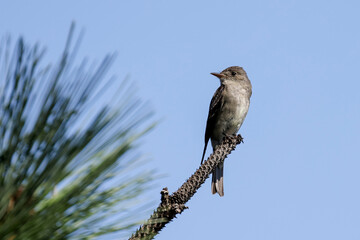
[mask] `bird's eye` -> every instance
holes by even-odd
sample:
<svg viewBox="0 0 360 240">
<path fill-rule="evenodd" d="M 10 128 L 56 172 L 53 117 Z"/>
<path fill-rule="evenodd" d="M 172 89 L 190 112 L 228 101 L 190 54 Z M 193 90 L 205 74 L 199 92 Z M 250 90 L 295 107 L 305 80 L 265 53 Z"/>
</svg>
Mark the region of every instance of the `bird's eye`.
<svg viewBox="0 0 360 240">
<path fill-rule="evenodd" d="M 231 72 L 232 76 L 235 76 L 236 74 L 236 72 Z"/>
</svg>

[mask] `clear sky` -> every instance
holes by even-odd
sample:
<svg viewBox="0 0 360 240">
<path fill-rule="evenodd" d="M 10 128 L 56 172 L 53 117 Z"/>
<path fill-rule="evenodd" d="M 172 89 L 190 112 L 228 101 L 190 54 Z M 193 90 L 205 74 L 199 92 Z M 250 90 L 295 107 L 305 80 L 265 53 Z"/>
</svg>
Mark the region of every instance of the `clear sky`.
<svg viewBox="0 0 360 240">
<path fill-rule="evenodd" d="M 85 35 L 78 55 L 100 60 L 107 52 L 115 51 L 119 54 L 111 71 L 121 79 L 128 75 L 136 83 L 139 95 L 150 103 L 160 123 L 141 143 L 140 150 L 151 159 L 151 165 L 161 174 L 166 174 L 151 191 L 148 201 L 156 206 L 159 202 L 161 188 L 166 186 L 174 192 L 198 167 L 203 149 L 204 133 L 210 100 L 220 81 L 208 73 L 236 65 L 244 67 L 254 87 L 249 113 L 240 131 L 246 141 L 225 161 L 225 197 L 211 195 L 209 179 L 187 205 L 189 209 L 167 226 L 156 239 L 223 239 L 270 240 L 337 239 L 360 240 L 360 126 L 360 26 L 360 1 L 291 1 L 287 0 L 261 1 L 167 1 L 163 0 L 121 1 L 69 1 L 12 1 L 0 2 L 0 35 L 10 33 L 14 38 L 22 34 L 29 43 L 39 42 L 48 47 L 47 58 L 53 60 L 61 53 L 71 21 L 75 19 L 78 29 L 85 28 Z"/>
</svg>

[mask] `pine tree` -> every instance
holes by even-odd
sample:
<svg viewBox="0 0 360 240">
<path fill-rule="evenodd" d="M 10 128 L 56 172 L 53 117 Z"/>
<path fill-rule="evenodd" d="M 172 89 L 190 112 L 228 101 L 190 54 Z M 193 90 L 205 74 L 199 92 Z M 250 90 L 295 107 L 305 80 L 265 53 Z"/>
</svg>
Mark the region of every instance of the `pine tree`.
<svg viewBox="0 0 360 240">
<path fill-rule="evenodd" d="M 75 55 L 79 41 L 73 46 L 73 27 L 72 25 L 64 51 L 58 63 L 54 65 L 43 65 L 42 61 L 45 51 L 37 45 L 29 47 L 21 37 L 17 42 L 14 50 L 11 54 L 11 41 L 6 37 L 0 44 L 0 239 L 89 239 L 111 233 L 129 235 L 128 230 L 139 224 L 138 210 L 143 209 L 143 205 L 134 205 L 134 199 L 144 192 L 153 178 L 153 171 L 145 172 L 135 170 L 141 158 L 134 148 L 138 139 L 152 127 L 149 121 L 151 113 L 143 102 L 135 97 L 132 85 L 127 81 L 122 82 L 115 92 L 114 87 L 118 81 L 114 78 L 106 78 L 106 74 L 115 56 L 109 55 L 96 67 L 88 64 L 85 60 L 75 67 Z"/>
</svg>

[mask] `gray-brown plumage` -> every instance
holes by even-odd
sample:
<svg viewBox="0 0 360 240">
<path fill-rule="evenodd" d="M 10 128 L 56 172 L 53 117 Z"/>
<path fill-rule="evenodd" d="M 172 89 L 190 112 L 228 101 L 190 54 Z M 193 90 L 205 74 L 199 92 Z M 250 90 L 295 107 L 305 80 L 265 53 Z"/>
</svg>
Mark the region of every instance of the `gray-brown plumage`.
<svg viewBox="0 0 360 240">
<path fill-rule="evenodd" d="M 252 90 L 251 83 L 242 67 L 235 66 L 224 69 L 221 73 L 210 73 L 219 78 L 221 85 L 216 91 L 212 99 L 210 104 L 205 135 L 205 144 L 201 164 L 203 161 L 209 139 L 211 139 L 213 150 L 223 140 L 224 136 L 236 134 L 240 128 L 248 112 Z M 211 187 L 213 195 L 217 192 L 220 196 L 224 196 L 223 179 L 223 164 L 220 164 L 212 174 L 212 183 Z"/>
</svg>

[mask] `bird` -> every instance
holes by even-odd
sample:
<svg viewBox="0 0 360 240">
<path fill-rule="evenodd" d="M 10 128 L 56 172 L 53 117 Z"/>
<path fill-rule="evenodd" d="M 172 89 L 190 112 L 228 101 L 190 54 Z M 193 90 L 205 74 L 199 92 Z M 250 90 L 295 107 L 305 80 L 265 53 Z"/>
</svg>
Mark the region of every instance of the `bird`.
<svg viewBox="0 0 360 240">
<path fill-rule="evenodd" d="M 252 86 L 247 74 L 243 68 L 238 66 L 233 66 L 227 68 L 220 73 L 210 73 L 220 79 L 220 87 L 215 92 L 211 100 L 210 104 L 205 133 L 205 143 L 201 163 L 202 164 L 204 159 L 209 139 L 211 139 L 212 148 L 215 150 L 216 146 L 220 144 L 225 136 L 234 135 L 239 131 L 248 112 L 250 104 L 250 98 L 252 94 Z M 212 179 L 211 188 L 212 194 L 218 193 L 221 197 L 224 196 L 223 177 L 224 163 L 221 163 L 212 173 Z"/>
</svg>

